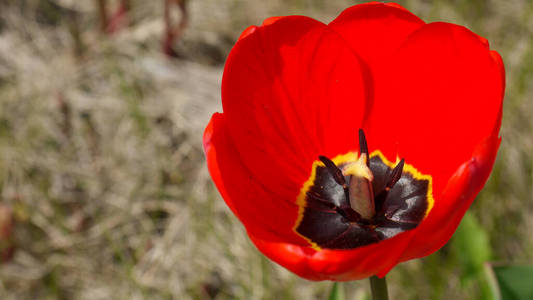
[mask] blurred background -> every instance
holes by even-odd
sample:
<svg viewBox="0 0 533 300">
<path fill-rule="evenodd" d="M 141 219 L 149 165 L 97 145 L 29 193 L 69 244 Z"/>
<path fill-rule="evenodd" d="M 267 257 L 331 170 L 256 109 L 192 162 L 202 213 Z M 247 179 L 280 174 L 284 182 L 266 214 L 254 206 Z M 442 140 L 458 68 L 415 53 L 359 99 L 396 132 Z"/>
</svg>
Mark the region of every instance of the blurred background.
<svg viewBox="0 0 533 300">
<path fill-rule="evenodd" d="M 225 205 L 209 178 L 201 144 L 202 132 L 212 112 L 221 111 L 220 86 L 224 60 L 242 30 L 272 15 L 304 14 L 328 23 L 345 8 L 361 1 L 334 0 L 188 0 L 120 1 L 86 0 L 0 0 L 0 299 L 326 299 L 332 283 L 304 281 L 264 258 L 249 241 L 244 229 Z M 495 266 L 532 264 L 533 260 L 533 100 L 533 1 L 460 0 L 450 1 L 408 0 L 398 2 L 426 21 L 446 21 L 460 24 L 487 38 L 503 58 L 508 75 L 502 132 L 503 140 L 493 174 L 449 244 L 429 257 L 404 263 L 393 270 L 388 277 L 391 299 L 488 299 L 491 278 L 486 261 Z M 369 296 L 367 280 L 343 284 L 348 299 L 364 299 Z"/>
</svg>

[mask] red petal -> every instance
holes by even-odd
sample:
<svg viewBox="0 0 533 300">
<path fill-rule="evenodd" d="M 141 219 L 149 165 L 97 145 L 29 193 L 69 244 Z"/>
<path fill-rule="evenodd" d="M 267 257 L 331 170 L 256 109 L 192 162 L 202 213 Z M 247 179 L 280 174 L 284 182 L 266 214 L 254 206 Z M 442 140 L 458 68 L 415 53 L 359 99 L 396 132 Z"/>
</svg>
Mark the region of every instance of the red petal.
<svg viewBox="0 0 533 300">
<path fill-rule="evenodd" d="M 312 163 L 319 155 L 334 156 L 357 148 L 357 129 L 361 126 L 364 107 L 364 90 L 358 60 L 341 39 L 324 24 L 306 17 L 293 16 L 266 20 L 265 25 L 248 29 L 232 50 L 226 64 L 222 86 L 222 102 L 229 133 L 226 138 L 231 139 L 240 161 L 244 164 L 246 175 L 254 178 L 270 196 L 271 201 L 294 203 L 302 185 L 310 176 Z"/>
<path fill-rule="evenodd" d="M 204 144 L 209 172 L 219 191 L 229 207 L 245 226 L 249 233 L 268 240 L 290 242 L 297 244 L 307 245 L 308 243 L 291 230 L 298 213 L 298 206 L 284 201 L 276 201 L 250 173 L 239 160 L 239 156 L 229 138 L 224 114 L 214 114 L 204 133 Z"/>
<path fill-rule="evenodd" d="M 351 7 L 329 25 L 343 36 L 371 70 L 375 84 L 377 106 L 371 108 L 371 120 L 367 134 L 371 150 L 378 148 L 393 160 L 397 155 L 404 157 L 422 171 L 433 176 L 434 184 L 435 205 L 430 215 L 416 230 L 416 236 L 402 260 L 428 255 L 441 247 L 452 235 L 465 212 L 483 185 L 490 172 L 499 143 L 494 142 L 498 135 L 505 81 L 505 72 L 500 56 L 494 51 L 489 51 L 488 41 L 462 27 L 449 24 L 437 23 L 424 26 L 422 21 L 399 6 L 395 9 L 386 4 L 373 3 Z M 476 150 L 477 156 L 471 161 L 474 148 L 479 142 L 483 145 L 477 148 L 490 150 Z M 469 162 L 464 163 L 448 183 L 451 174 L 465 159 Z M 483 142 L 490 135 L 489 142 Z M 446 191 L 441 193 L 447 183 Z"/>
<path fill-rule="evenodd" d="M 390 3 L 372 2 L 370 3 L 353 6 L 345 10 L 334 20 L 329 25 L 332 29 L 341 34 L 350 46 L 353 49 L 372 71 L 387 57 L 394 53 L 407 38 L 410 34 L 418 29 L 426 23 L 399 5 L 394 3 Z"/>
<path fill-rule="evenodd" d="M 387 65 L 383 65 L 384 60 L 396 51 L 411 33 L 415 31 L 425 24 L 423 21 L 399 5 L 394 3 L 372 2 L 353 6 L 345 10 L 334 20 L 328 26 L 339 33 L 353 50 L 360 58 L 362 62 L 362 68 L 365 75 L 367 90 L 367 104 L 365 114 L 365 120 L 368 116 L 373 103 L 374 93 L 374 78 L 378 72 L 387 72 Z"/>
<path fill-rule="evenodd" d="M 477 146 L 472 158 L 461 165 L 451 178 L 445 188 L 440 199 L 440 205 L 436 205 L 429 215 L 415 231 L 415 236 L 402 258 L 402 261 L 425 256 L 430 254 L 441 248 L 448 241 L 455 231 L 466 211 L 469 207 L 476 196 L 482 188 L 490 174 L 500 144 L 500 140 L 497 136 L 499 125 L 498 121 L 492 136 L 481 143 Z"/>
<path fill-rule="evenodd" d="M 414 166 L 422 173 L 433 176 L 433 191 L 436 201 L 435 205 L 441 205 L 440 193 L 456 169 L 465 161 L 471 158 L 475 147 L 492 134 L 501 113 L 504 84 L 504 77 L 502 64 L 496 53 L 490 51 L 485 40 L 463 27 L 445 23 L 431 23 L 411 35 L 398 51 L 387 62 L 389 71 L 380 73 L 376 78 L 375 100 L 368 124 L 368 138 L 370 147 L 377 147 L 388 157 L 393 158 L 398 155 Z"/>
<path fill-rule="evenodd" d="M 251 235 L 250 236 L 257 248 L 272 260 L 300 276 L 310 280 L 327 280 L 344 281 L 355 280 L 365 278 L 376 274 L 382 277 L 397 264 L 409 243 L 413 235 L 413 231 L 408 231 L 386 240 L 377 243 L 351 250 L 326 250 L 316 251 L 308 247 L 302 247 L 287 243 L 281 243 L 266 241 Z"/>
</svg>

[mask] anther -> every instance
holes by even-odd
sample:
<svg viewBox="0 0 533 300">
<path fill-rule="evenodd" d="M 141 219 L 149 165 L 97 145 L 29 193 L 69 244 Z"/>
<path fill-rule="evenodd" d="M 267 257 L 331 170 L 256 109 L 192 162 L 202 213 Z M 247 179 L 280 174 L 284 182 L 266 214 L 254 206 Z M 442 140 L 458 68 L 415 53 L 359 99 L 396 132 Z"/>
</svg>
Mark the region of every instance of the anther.
<svg viewBox="0 0 533 300">
<path fill-rule="evenodd" d="M 395 167 L 392 171 L 388 182 L 385 187 L 386 192 L 387 191 L 390 190 L 401 177 L 403 171 L 404 163 L 404 159 L 401 159 L 401 160 Z"/>
<path fill-rule="evenodd" d="M 326 157 L 321 155 L 322 156 L 319 156 L 320 161 L 322 161 L 326 167 L 328 171 L 332 176 L 337 183 L 342 186 L 346 189 L 347 187 L 344 176 L 341 170 L 337 167 L 333 161 Z"/>
<path fill-rule="evenodd" d="M 360 155 L 366 155 L 367 159 L 369 156 L 368 147 L 365 135 L 363 130 L 361 129 L 359 129 L 359 139 Z M 369 159 L 367 162 L 367 165 L 369 165 Z"/>
</svg>

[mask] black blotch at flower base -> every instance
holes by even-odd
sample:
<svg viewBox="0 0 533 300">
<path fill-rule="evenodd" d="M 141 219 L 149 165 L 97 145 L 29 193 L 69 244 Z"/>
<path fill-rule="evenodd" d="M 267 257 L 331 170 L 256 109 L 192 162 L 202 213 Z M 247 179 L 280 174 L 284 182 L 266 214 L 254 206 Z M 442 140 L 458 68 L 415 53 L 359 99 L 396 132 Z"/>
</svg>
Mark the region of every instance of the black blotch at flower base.
<svg viewBox="0 0 533 300">
<path fill-rule="evenodd" d="M 416 176 L 413 172 L 405 171 L 391 189 L 386 189 L 387 182 L 390 178 L 393 169 L 386 164 L 380 155 L 375 154 L 370 156 L 369 167 L 374 177 L 372 184 L 376 214 L 371 220 L 361 219 L 355 220 L 345 213 L 343 208 L 349 207 L 349 200 L 346 192 L 324 165 L 316 165 L 315 176 L 311 186 L 305 192 L 305 204 L 301 218 L 295 229 L 297 233 L 309 240 L 313 245 L 323 249 L 351 249 L 375 243 L 392 237 L 402 232 L 415 228 L 424 218 L 429 209 L 429 199 L 431 195 L 431 181 L 424 177 Z M 341 163 L 337 165 L 341 170 L 348 163 Z M 346 183 L 350 181 L 350 176 L 345 176 Z"/>
</svg>

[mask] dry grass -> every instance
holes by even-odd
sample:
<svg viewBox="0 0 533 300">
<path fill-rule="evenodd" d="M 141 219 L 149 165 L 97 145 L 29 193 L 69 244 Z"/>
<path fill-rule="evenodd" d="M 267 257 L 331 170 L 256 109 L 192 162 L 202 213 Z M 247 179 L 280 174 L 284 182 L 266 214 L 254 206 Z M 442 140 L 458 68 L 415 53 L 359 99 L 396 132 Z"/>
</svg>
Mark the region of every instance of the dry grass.
<svg viewBox="0 0 533 300">
<path fill-rule="evenodd" d="M 234 299 L 299 299 L 326 298 L 330 283 L 313 283 L 300 279 L 262 257 L 250 243 L 242 226 L 229 211 L 210 182 L 201 147 L 201 134 L 211 114 L 220 109 L 219 89 L 224 58 L 241 30 L 271 15 L 305 14 L 327 22 L 353 1 L 288 0 L 284 1 L 190 0 L 191 21 L 183 39 L 177 44 L 180 59 L 169 59 L 160 53 L 162 26 L 162 1 L 133 1 L 132 26 L 111 37 L 99 34 L 96 14 L 91 1 L 45 0 L 10 1 L 0 4 L 0 181 L 1 203 L 13 209 L 16 222 L 13 236 L 17 249 L 11 262 L 0 265 L 0 299 Z M 443 20 L 463 24 L 489 39 L 504 58 L 508 73 L 506 104 L 502 134 L 504 139 L 495 170 L 487 188 L 475 202 L 473 212 L 490 234 L 495 260 L 518 263 L 533 261 L 532 219 L 533 207 L 533 149 L 532 122 L 533 104 L 533 4 L 529 1 L 412 1 L 399 1 L 426 20 Z M 477 286 L 462 287 L 458 276 L 462 269 L 446 246 L 442 251 L 425 259 L 405 263 L 390 274 L 392 295 L 412 299 L 470 299 Z M 362 296 L 366 281 L 346 286 L 351 297 Z M 83 45 L 77 52 L 71 31 L 76 21 Z"/>
</svg>

